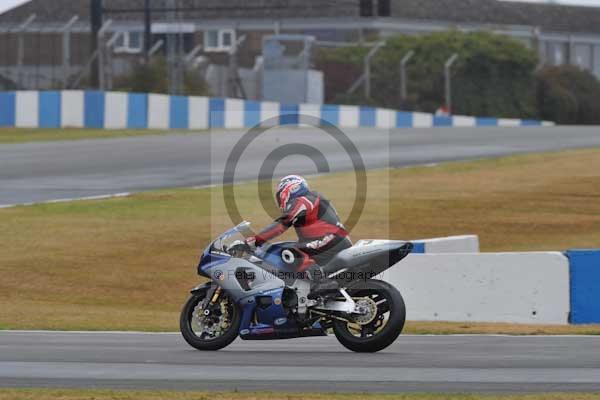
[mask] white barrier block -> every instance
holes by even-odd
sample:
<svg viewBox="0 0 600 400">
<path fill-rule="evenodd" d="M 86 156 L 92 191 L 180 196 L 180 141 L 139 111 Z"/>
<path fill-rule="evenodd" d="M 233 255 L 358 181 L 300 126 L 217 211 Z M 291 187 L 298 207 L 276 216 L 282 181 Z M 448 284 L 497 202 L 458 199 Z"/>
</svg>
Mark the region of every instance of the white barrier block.
<svg viewBox="0 0 600 400">
<path fill-rule="evenodd" d="M 170 111 L 169 96 L 160 94 L 148 94 L 148 128 L 153 129 L 168 129 L 170 120 Z"/>
<path fill-rule="evenodd" d="M 403 295 L 407 309 L 407 319 L 426 321 L 464 321 L 545 324 L 567 324 L 570 307 L 569 296 L 569 261 L 563 254 L 558 252 L 533 252 L 529 253 L 432 254 L 412 254 L 396 265 L 383 273 L 382 278 L 396 286 Z"/>
<path fill-rule="evenodd" d="M 505 127 L 517 127 L 521 125 L 521 120 L 519 119 L 513 119 L 501 118 L 499 119 L 498 120 L 498 126 Z"/>
<path fill-rule="evenodd" d="M 339 110 L 339 127 L 346 128 L 357 128 L 359 125 L 359 108 L 355 106 L 340 105 Z"/>
<path fill-rule="evenodd" d="M 556 122 L 551 121 L 542 121 L 542 126 L 549 127 L 557 125 L 554 123 Z"/>
<path fill-rule="evenodd" d="M 475 127 L 476 125 L 476 119 L 475 117 L 463 116 L 458 116 L 458 115 L 452 117 L 452 123 L 454 127 Z"/>
<path fill-rule="evenodd" d="M 39 91 L 17 91 L 16 93 L 15 118 L 15 123 L 16 127 L 33 128 L 39 127 Z"/>
<path fill-rule="evenodd" d="M 123 92 L 105 92 L 105 102 L 104 125 L 105 129 L 123 129 L 127 128 L 128 102 L 128 94 Z"/>
<path fill-rule="evenodd" d="M 84 95 L 84 91 L 79 91 L 70 90 L 61 92 L 61 127 L 84 128 L 84 110 L 85 104 Z"/>
<path fill-rule="evenodd" d="M 416 128 L 428 128 L 433 126 L 433 115 L 431 114 L 426 113 L 414 112 L 413 115 L 413 127 Z"/>
<path fill-rule="evenodd" d="M 209 99 L 206 97 L 201 97 L 193 96 L 189 98 L 189 129 L 209 129 L 209 121 L 208 117 L 209 111 Z"/>
<path fill-rule="evenodd" d="M 300 123 L 302 120 L 303 116 L 316 118 L 316 119 L 320 120 L 321 118 L 321 106 L 317 104 L 306 104 L 304 103 L 299 105 Z M 299 125 L 306 126 L 308 125 L 301 124 Z"/>
<path fill-rule="evenodd" d="M 234 129 L 244 128 L 244 101 L 239 99 L 225 99 L 225 128 Z"/>
<path fill-rule="evenodd" d="M 275 126 L 279 125 L 280 107 L 279 103 L 275 102 L 261 102 L 261 111 L 260 118 L 262 126 Z M 268 122 L 266 121 L 271 119 L 274 118 L 274 119 Z"/>
<path fill-rule="evenodd" d="M 376 127 L 382 129 L 390 129 L 395 127 L 395 112 L 391 110 L 387 109 L 380 109 L 379 107 L 376 111 Z"/>
</svg>

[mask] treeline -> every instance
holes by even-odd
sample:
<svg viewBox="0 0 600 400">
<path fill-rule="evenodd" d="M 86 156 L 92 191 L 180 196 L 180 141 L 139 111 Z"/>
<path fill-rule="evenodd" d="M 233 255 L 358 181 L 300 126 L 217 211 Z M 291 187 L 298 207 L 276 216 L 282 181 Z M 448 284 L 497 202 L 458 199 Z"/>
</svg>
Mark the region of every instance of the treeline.
<svg viewBox="0 0 600 400">
<path fill-rule="evenodd" d="M 455 53 L 460 56 L 452 67 L 452 110 L 453 114 L 514 118 L 536 118 L 554 121 L 563 124 L 600 124 L 600 82 L 590 73 L 573 66 L 547 67 L 539 68 L 538 54 L 521 42 L 506 36 L 485 32 L 464 33 L 456 30 L 425 35 L 413 36 L 404 35 L 388 38 L 384 46 L 376 53 L 371 63 L 371 97 L 366 99 L 361 87 L 348 95 L 348 90 L 364 71 L 363 61 L 370 48 L 358 46 L 321 50 L 318 56 L 317 67 L 325 72 L 326 101 L 330 103 L 366 104 L 397 109 L 433 112 L 445 104 L 444 77 L 444 62 Z M 411 49 L 415 53 L 407 65 L 407 97 L 402 99 L 400 88 L 400 61 Z"/>
</svg>

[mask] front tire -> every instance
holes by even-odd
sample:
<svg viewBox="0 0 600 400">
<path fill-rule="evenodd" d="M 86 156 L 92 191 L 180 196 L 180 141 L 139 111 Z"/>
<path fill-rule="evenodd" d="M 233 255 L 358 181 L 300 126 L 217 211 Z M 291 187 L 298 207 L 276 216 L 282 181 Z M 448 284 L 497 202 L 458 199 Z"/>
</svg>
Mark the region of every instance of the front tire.
<svg viewBox="0 0 600 400">
<path fill-rule="evenodd" d="M 406 315 L 405 303 L 399 291 L 389 283 L 378 280 L 367 280 L 347 289 L 348 294 L 355 300 L 362 299 L 365 304 L 377 304 L 376 316 L 369 322 L 369 317 L 357 323 L 350 323 L 339 320 L 334 320 L 333 329 L 336 337 L 343 346 L 355 352 L 376 352 L 384 349 L 393 343 L 401 333 L 404 326 Z"/>
<path fill-rule="evenodd" d="M 225 347 L 232 343 L 237 337 L 241 321 L 241 314 L 237 305 L 224 292 L 217 301 L 218 310 L 224 310 L 217 318 L 222 318 L 222 322 L 219 322 L 218 335 L 215 334 L 215 329 L 207 332 L 205 326 L 209 323 L 205 322 L 208 317 L 202 314 L 203 310 L 201 306 L 207 294 L 206 289 L 200 292 L 192 294 L 182 309 L 180 317 L 180 330 L 187 343 L 198 350 L 207 351 L 214 351 Z M 198 332 L 194 329 L 200 328 Z M 221 327 L 221 325 L 228 325 Z"/>
</svg>

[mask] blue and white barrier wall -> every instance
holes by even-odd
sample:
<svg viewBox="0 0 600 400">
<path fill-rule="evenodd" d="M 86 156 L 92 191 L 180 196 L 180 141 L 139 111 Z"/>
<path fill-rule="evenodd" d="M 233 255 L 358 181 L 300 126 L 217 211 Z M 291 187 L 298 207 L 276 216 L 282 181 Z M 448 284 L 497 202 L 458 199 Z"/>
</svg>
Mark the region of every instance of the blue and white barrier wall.
<svg viewBox="0 0 600 400">
<path fill-rule="evenodd" d="M 0 127 L 59 128 L 64 127 L 118 129 L 197 129 L 220 128 L 249 128 L 268 121 L 273 124 L 299 125 L 298 115 L 310 115 L 342 128 L 372 127 L 388 129 L 393 128 L 466 127 L 554 125 L 547 121 L 471 117 L 465 116 L 439 116 L 417 112 L 407 112 L 363 106 L 299 104 L 283 104 L 272 102 L 261 102 L 248 100 L 117 92 L 85 91 L 19 91 L 15 92 L 0 92 Z"/>
</svg>

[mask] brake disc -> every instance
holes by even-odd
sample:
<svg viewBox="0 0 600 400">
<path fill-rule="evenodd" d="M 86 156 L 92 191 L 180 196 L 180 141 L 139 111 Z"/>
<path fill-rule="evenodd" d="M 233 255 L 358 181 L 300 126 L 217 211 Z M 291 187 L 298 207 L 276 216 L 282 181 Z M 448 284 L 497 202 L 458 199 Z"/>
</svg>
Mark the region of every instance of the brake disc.
<svg viewBox="0 0 600 400">
<path fill-rule="evenodd" d="M 372 299 L 368 297 L 363 298 L 355 299 L 356 308 L 361 313 L 353 315 L 354 322 L 360 325 L 366 325 L 372 322 L 376 318 L 377 314 L 377 306 L 376 302 Z"/>
<path fill-rule="evenodd" d="M 201 332 L 202 333 L 214 337 L 219 336 L 222 332 L 226 330 L 229 325 L 230 320 L 229 316 L 228 303 L 227 301 L 221 301 L 219 305 L 219 315 L 211 315 L 211 313 L 203 308 L 201 303 L 197 304 L 194 310 L 194 314 L 197 320 L 197 325 Z"/>
</svg>

